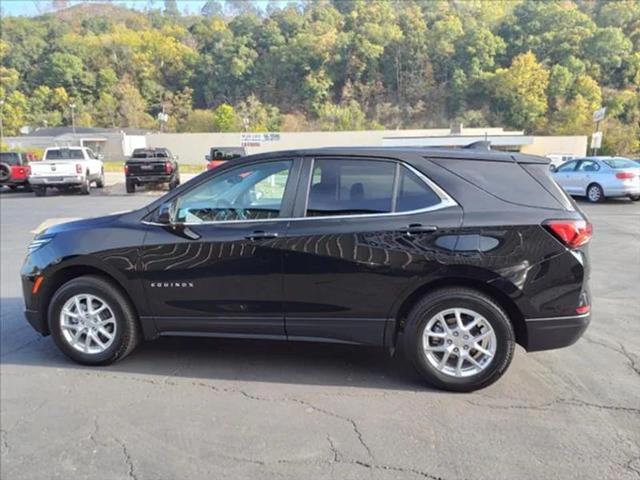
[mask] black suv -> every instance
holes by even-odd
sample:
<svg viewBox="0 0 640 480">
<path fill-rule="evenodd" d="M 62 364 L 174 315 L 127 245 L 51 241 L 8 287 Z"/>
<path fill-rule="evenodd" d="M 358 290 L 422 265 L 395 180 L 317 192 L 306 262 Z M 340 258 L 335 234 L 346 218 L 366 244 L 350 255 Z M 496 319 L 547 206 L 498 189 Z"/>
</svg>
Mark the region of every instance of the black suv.
<svg viewBox="0 0 640 480">
<path fill-rule="evenodd" d="M 94 365 L 111 363 L 129 354 L 140 340 L 167 335 L 188 335 L 332 342 L 401 348 L 428 382 L 449 390 L 470 391 L 496 382 L 510 364 L 516 342 L 530 352 L 572 345 L 590 323 L 587 248 L 592 225 L 549 176 L 548 159 L 518 154 L 470 150 L 337 148 L 280 152 L 245 157 L 202 174 L 140 210 L 53 226 L 33 239 L 22 272 L 27 320 L 43 335 L 51 334 L 61 350 L 77 362 Z"/>
</svg>

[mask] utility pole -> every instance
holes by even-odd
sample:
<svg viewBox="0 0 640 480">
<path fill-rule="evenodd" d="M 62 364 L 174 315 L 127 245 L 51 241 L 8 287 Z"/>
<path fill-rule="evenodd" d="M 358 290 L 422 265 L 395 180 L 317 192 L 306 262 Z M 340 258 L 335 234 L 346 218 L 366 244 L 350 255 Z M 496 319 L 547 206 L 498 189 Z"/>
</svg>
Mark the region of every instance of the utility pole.
<svg viewBox="0 0 640 480">
<path fill-rule="evenodd" d="M 0 99 L 0 144 L 4 137 L 3 128 L 3 117 L 4 113 L 3 109 L 4 103 L 4 99 Z"/>
<path fill-rule="evenodd" d="M 75 103 L 71 103 L 69 106 L 71 110 L 72 128 L 73 133 L 74 135 L 76 134 L 75 119 L 75 111 L 76 105 Z"/>
</svg>

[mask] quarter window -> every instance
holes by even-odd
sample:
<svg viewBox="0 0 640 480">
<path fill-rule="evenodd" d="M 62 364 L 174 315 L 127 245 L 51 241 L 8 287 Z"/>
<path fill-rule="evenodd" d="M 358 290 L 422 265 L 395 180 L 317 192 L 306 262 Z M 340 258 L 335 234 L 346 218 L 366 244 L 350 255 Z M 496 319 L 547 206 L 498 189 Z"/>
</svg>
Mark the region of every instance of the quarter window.
<svg viewBox="0 0 640 480">
<path fill-rule="evenodd" d="M 293 161 L 280 161 L 249 165 L 231 170 L 222 174 L 218 175 L 179 197 L 177 201 L 175 219 L 176 223 L 199 223 L 216 221 L 255 220 L 275 218 L 279 215 L 291 167 Z"/>
<path fill-rule="evenodd" d="M 411 211 L 426 208 L 438 204 L 441 200 L 439 196 L 430 188 L 414 173 L 405 167 L 401 167 L 400 174 L 396 211 L 401 212 Z"/>
</svg>

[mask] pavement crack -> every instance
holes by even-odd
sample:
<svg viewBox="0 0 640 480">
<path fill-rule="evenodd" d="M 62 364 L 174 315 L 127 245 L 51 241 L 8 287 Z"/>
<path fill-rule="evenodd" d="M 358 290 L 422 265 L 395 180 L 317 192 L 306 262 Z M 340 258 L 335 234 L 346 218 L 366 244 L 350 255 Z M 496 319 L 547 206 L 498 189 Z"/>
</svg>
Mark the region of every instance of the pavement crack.
<svg viewBox="0 0 640 480">
<path fill-rule="evenodd" d="M 592 338 L 588 336 L 584 336 L 585 340 L 590 343 L 595 344 L 624 356 L 627 360 L 631 369 L 637 374 L 640 375 L 640 366 L 638 362 L 630 352 L 626 349 L 622 343 L 618 343 L 619 348 L 609 344 Z"/>
<path fill-rule="evenodd" d="M 640 414 L 640 408 L 612 405 L 605 405 L 586 401 L 578 399 L 568 399 L 561 398 L 538 404 L 517 404 L 499 405 L 483 403 L 468 399 L 464 401 L 474 406 L 502 410 L 514 409 L 529 410 L 547 410 L 556 405 L 574 406 L 588 408 L 592 408 L 601 410 L 626 412 L 634 414 Z"/>
<path fill-rule="evenodd" d="M 413 474 L 420 477 L 425 478 L 432 480 L 444 480 L 443 477 L 433 475 L 418 469 L 382 464 L 370 463 L 357 460 L 350 461 L 340 462 L 343 463 L 348 463 L 354 465 L 360 466 L 368 469 L 377 470 L 393 471 L 403 473 L 408 473 Z"/>
<path fill-rule="evenodd" d="M 138 480 L 135 470 L 133 462 L 131 456 L 125 443 L 119 439 L 114 437 L 114 439 L 121 447 L 124 458 L 128 471 L 128 477 L 133 480 Z"/>
<path fill-rule="evenodd" d="M 327 435 L 327 440 L 329 444 L 331 453 L 332 453 L 332 457 L 330 461 L 333 463 L 339 463 L 341 460 L 341 455 L 339 451 L 335 445 L 330 435 Z"/>
</svg>

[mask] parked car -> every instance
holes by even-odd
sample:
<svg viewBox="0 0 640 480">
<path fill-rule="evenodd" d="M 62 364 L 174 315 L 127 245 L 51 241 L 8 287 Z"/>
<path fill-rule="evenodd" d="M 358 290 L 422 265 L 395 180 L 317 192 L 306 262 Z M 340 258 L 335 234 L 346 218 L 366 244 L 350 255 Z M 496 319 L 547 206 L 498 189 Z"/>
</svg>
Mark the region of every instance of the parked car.
<svg viewBox="0 0 640 480">
<path fill-rule="evenodd" d="M 590 321 L 589 262 L 587 247 L 593 229 L 583 213 L 550 177 L 547 159 L 504 152 L 432 149 L 334 148 L 268 153 L 246 157 L 201 174 L 140 210 L 53 226 L 34 237 L 21 272 L 28 321 L 40 333 L 51 336 L 62 351 L 76 362 L 92 365 L 109 364 L 130 354 L 141 339 L 179 335 L 331 342 L 401 348 L 427 381 L 445 390 L 470 391 L 494 383 L 508 368 L 517 342 L 530 352 L 572 345 L 582 334 Z"/>
<path fill-rule="evenodd" d="M 42 161 L 32 163 L 29 181 L 36 196 L 45 196 L 47 188 L 55 187 L 59 190 L 65 190 L 77 188 L 84 194 L 90 194 L 91 184 L 95 182 L 96 188 L 103 188 L 105 183 L 103 162 L 92 150 L 86 147 L 52 147 L 45 150 Z"/>
<path fill-rule="evenodd" d="M 17 152 L 0 152 L 0 186 L 8 186 L 10 189 L 14 190 L 20 187 L 26 189 L 30 188 L 28 179 L 30 174 L 29 156 L 25 153 Z"/>
<path fill-rule="evenodd" d="M 245 147 L 226 147 L 222 148 L 212 147 L 209 154 L 205 156 L 207 162 L 207 171 L 218 167 L 229 161 L 240 158 L 246 155 Z"/>
<path fill-rule="evenodd" d="M 628 197 L 635 201 L 640 200 L 640 165 L 626 158 L 618 157 L 588 157 L 570 161 L 563 164 L 554 171 L 553 177 L 570 195 L 579 196 L 585 196 L 590 202 L 595 203 L 610 197 Z"/>
<path fill-rule="evenodd" d="M 124 168 L 126 183 L 126 189 L 127 193 L 134 193 L 136 186 L 140 186 L 146 184 L 168 184 L 169 189 L 172 190 L 180 184 L 179 169 L 179 165 L 176 157 L 167 148 L 140 148 L 134 150 L 130 159 L 125 163 Z"/>
</svg>

